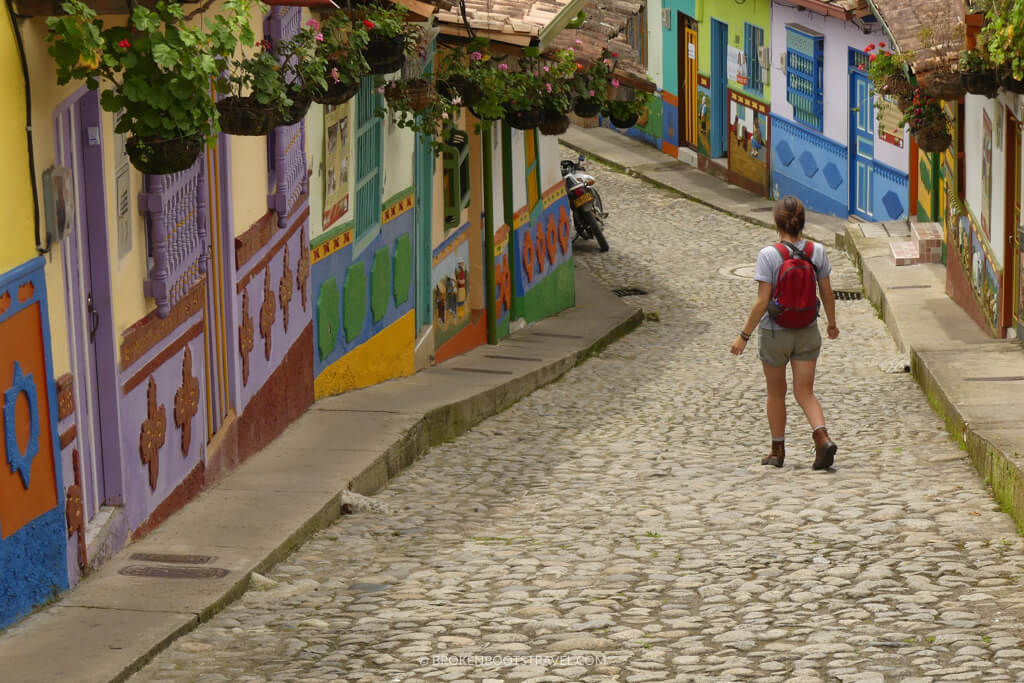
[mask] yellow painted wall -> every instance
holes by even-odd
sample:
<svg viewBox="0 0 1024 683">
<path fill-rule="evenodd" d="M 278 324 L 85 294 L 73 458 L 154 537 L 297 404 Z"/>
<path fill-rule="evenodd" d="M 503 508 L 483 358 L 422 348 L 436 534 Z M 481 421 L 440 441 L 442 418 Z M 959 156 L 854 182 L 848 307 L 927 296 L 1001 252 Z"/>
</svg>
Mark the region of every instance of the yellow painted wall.
<svg viewBox="0 0 1024 683">
<path fill-rule="evenodd" d="M 34 242 L 33 211 L 31 204 L 31 189 L 25 128 L 25 92 L 20 60 L 15 44 L 12 20 L 4 5 L 0 11 L 0 149 L 4 150 L 4 158 L 0 166 L 0 202 L 5 208 L 4 222 L 0 226 L 0 274 L 33 258 L 36 254 Z"/>
<path fill-rule="evenodd" d="M 315 395 L 317 399 L 380 383 L 386 380 L 414 374 L 415 310 L 410 312 L 348 353 L 323 371 L 315 380 Z"/>
</svg>

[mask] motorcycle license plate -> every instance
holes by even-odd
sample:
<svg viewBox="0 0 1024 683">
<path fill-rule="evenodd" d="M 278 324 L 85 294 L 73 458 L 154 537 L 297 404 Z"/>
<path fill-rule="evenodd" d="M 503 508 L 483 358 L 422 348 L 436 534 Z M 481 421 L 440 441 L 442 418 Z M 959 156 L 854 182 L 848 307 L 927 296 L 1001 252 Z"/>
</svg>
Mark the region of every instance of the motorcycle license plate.
<svg viewBox="0 0 1024 683">
<path fill-rule="evenodd" d="M 577 197 L 573 198 L 573 204 L 574 208 L 578 208 L 595 200 L 593 194 L 588 191 Z"/>
</svg>

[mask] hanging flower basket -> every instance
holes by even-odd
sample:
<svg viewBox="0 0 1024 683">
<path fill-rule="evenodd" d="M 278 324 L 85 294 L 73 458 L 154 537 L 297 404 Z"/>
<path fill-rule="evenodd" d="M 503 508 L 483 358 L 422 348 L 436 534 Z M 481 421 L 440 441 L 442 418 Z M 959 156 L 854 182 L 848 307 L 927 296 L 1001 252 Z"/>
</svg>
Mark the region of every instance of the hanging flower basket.
<svg viewBox="0 0 1024 683">
<path fill-rule="evenodd" d="M 1024 94 L 1024 81 L 1020 81 L 1014 78 L 1011 72 L 1007 71 L 1003 76 L 1001 80 L 1001 86 L 1010 92 L 1017 94 Z"/>
<path fill-rule="evenodd" d="M 363 51 L 363 55 L 373 74 L 381 75 L 391 73 L 401 68 L 405 61 L 405 36 L 387 37 L 380 37 L 371 30 L 368 44 Z"/>
<path fill-rule="evenodd" d="M 482 89 L 477 85 L 464 76 L 457 74 L 453 74 L 444 80 L 437 83 L 438 92 L 451 101 L 458 97 L 462 97 L 462 103 L 468 106 L 472 107 L 483 99 L 484 93 Z"/>
<path fill-rule="evenodd" d="M 508 111 L 506 114 L 505 119 L 511 127 L 521 130 L 530 130 L 539 126 L 543 119 L 543 110 L 535 109 L 537 110 Z"/>
<path fill-rule="evenodd" d="M 393 81 L 385 87 L 385 96 L 390 103 L 398 103 L 415 112 L 421 112 L 428 108 L 436 97 L 436 93 L 431 82 L 424 79 L 417 78 L 407 81 Z"/>
<path fill-rule="evenodd" d="M 203 137 L 199 134 L 169 139 L 129 136 L 126 142 L 126 152 L 133 166 L 140 171 L 149 175 L 170 174 L 188 169 L 194 164 L 203 147 Z"/>
<path fill-rule="evenodd" d="M 335 83 L 328 76 L 327 83 L 327 90 L 317 92 L 313 94 L 313 101 L 322 104 L 337 106 L 346 102 L 358 93 L 360 86 L 359 82 L 349 83 L 342 81 Z"/>
<path fill-rule="evenodd" d="M 633 113 L 622 117 L 618 116 L 615 114 L 610 114 L 609 118 L 610 118 L 612 124 L 617 128 L 626 130 L 633 127 L 639 119 L 639 114 Z"/>
<path fill-rule="evenodd" d="M 993 98 L 997 95 L 999 87 L 999 80 L 995 72 L 988 70 L 983 71 L 971 72 L 961 72 L 961 81 L 967 93 L 982 95 L 988 98 Z"/>
<path fill-rule="evenodd" d="M 929 153 L 942 152 L 948 148 L 952 142 L 952 138 L 944 122 L 936 122 L 935 124 L 919 129 L 913 133 L 916 142 L 921 150 Z"/>
<path fill-rule="evenodd" d="M 599 98 L 595 97 L 577 100 L 574 107 L 574 113 L 579 116 L 585 118 L 593 117 L 600 113 L 602 107 L 602 103 Z"/>
<path fill-rule="evenodd" d="M 567 114 L 552 110 L 544 110 L 541 122 L 539 125 L 539 130 L 543 135 L 556 136 L 564 133 L 569 129 L 570 121 Z"/>
<path fill-rule="evenodd" d="M 310 95 L 301 92 L 289 91 L 288 96 L 293 103 L 280 118 L 278 125 L 288 126 L 296 124 L 303 120 L 311 105 L 312 101 Z"/>
<path fill-rule="evenodd" d="M 958 101 L 966 93 L 959 73 L 944 71 L 934 71 L 925 75 L 923 88 L 927 94 L 939 100 L 948 101 Z"/>
<path fill-rule="evenodd" d="M 273 104 L 264 105 L 249 97 L 228 96 L 215 103 L 220 114 L 220 123 L 222 131 L 230 135 L 249 136 L 260 136 L 269 134 L 277 123 L 278 117 Z"/>
<path fill-rule="evenodd" d="M 913 106 L 913 97 L 910 95 L 899 94 L 901 95 L 896 96 L 896 105 L 899 110 L 904 113 Z"/>
<path fill-rule="evenodd" d="M 912 97 L 914 88 L 909 81 L 906 76 L 902 74 L 894 74 L 886 77 L 883 83 L 884 93 L 890 95 L 898 97 Z"/>
</svg>

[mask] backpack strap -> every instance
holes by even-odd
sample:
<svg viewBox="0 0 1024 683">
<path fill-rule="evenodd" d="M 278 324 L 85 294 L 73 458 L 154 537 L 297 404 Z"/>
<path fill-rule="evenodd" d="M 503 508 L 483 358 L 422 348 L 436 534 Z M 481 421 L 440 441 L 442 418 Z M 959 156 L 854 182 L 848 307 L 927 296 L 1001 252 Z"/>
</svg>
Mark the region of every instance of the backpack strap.
<svg viewBox="0 0 1024 683">
<path fill-rule="evenodd" d="M 787 247 L 792 246 L 782 242 L 780 242 L 773 245 L 774 247 L 779 253 L 783 260 L 785 260 L 792 257 L 792 252 Z"/>
</svg>

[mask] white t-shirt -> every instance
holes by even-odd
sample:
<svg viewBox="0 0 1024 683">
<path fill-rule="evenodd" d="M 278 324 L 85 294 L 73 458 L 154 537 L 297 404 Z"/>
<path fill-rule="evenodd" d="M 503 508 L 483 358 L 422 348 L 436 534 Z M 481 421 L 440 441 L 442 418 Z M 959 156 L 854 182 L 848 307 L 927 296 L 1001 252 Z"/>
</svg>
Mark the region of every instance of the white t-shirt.
<svg viewBox="0 0 1024 683">
<path fill-rule="evenodd" d="M 774 292 L 777 277 L 783 263 L 783 257 L 775 247 L 771 245 L 764 248 L 759 252 L 755 269 L 754 280 L 758 282 L 768 282 Z M 818 243 L 814 243 L 811 261 L 816 270 L 818 281 L 831 275 L 831 266 L 825 248 Z M 758 326 L 764 329 L 776 330 L 785 329 L 772 321 L 769 315 L 765 313 Z M 808 240 L 800 240 L 792 244 L 802 252 Z"/>
</svg>

